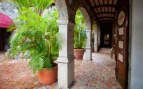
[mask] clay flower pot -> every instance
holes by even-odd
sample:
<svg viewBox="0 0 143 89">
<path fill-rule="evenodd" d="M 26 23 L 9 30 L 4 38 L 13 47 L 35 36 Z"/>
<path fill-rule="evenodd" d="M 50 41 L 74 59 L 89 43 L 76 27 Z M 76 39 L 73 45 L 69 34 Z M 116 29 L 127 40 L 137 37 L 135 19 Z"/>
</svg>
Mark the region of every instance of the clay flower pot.
<svg viewBox="0 0 143 89">
<path fill-rule="evenodd" d="M 82 49 L 74 49 L 74 55 L 76 60 L 82 60 L 83 59 L 84 51 L 86 50 Z"/>
<path fill-rule="evenodd" d="M 49 70 L 45 69 L 47 68 L 43 68 L 43 69 L 38 71 L 38 75 L 39 81 L 41 84 L 48 84 L 49 85 L 57 81 L 57 64 L 56 66 Z"/>
<path fill-rule="evenodd" d="M 94 48 L 91 48 L 91 51 L 94 52 Z"/>
</svg>

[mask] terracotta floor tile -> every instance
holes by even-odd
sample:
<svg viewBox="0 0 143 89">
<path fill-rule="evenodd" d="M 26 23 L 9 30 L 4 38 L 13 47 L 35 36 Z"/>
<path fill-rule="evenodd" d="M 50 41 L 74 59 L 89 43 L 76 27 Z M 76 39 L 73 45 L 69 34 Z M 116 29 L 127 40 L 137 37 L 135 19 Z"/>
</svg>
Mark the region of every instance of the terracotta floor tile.
<svg viewBox="0 0 143 89">
<path fill-rule="evenodd" d="M 93 53 L 93 58 L 92 62 L 90 61 L 86 62 L 82 61 L 79 61 L 75 60 L 75 82 L 74 86 L 71 87 L 71 89 L 122 89 L 117 81 L 116 82 L 115 75 L 115 62 L 114 60 L 110 58 L 110 49 L 103 49 L 99 51 L 101 52 L 99 53 Z M 37 76 L 32 73 L 32 70 L 29 69 L 27 61 L 15 60 L 7 60 L 4 64 L 3 61 L 4 55 L 2 54 L 0 54 L 0 89 L 57 89 L 57 83 L 55 83 L 51 85 L 43 85 L 38 82 L 38 80 Z"/>
</svg>

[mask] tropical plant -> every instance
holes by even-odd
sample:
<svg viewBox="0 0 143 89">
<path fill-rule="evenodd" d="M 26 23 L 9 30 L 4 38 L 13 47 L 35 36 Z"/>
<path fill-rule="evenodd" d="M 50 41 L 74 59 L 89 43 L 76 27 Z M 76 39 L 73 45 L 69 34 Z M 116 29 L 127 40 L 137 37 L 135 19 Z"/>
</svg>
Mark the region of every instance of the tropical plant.
<svg viewBox="0 0 143 89">
<path fill-rule="evenodd" d="M 78 48 L 79 49 L 84 48 L 86 45 L 86 37 L 87 39 L 86 34 L 85 27 L 86 29 L 84 18 L 81 12 L 80 11 L 79 9 L 76 13 L 76 15 L 75 22 L 76 22 L 74 30 L 74 48 Z"/>
<path fill-rule="evenodd" d="M 23 8 L 29 8 L 31 7 L 35 10 L 33 11 L 39 14 L 43 13 L 41 12 L 43 11 L 51 5 L 52 2 L 53 4 L 53 0 L 8 0 L 14 3 L 12 4 L 16 4 L 14 5 L 19 8 L 19 10 Z"/>
<path fill-rule="evenodd" d="M 57 18 L 58 18 L 56 9 L 55 8 L 51 9 L 51 12 L 50 12 L 44 16 L 41 16 L 42 12 L 50 5 L 51 1 L 52 0 L 12 0 L 19 8 L 20 15 L 17 17 L 15 21 L 15 25 L 17 29 L 15 34 L 11 37 L 10 42 L 10 46 L 9 53 L 12 53 L 13 56 L 16 56 L 22 53 L 26 58 L 30 60 L 29 63 L 30 67 L 32 68 L 34 73 L 39 70 L 43 69 L 44 68 L 51 69 L 54 65 L 55 67 L 54 62 L 56 59 L 58 55 L 58 53 L 61 47 L 61 39 L 59 36 L 58 30 L 58 26 L 56 23 Z M 29 53 L 28 54 L 28 55 L 25 54 Z M 31 7 L 32 5 L 32 9 Z M 40 13 L 39 11 L 40 9 Z"/>
</svg>

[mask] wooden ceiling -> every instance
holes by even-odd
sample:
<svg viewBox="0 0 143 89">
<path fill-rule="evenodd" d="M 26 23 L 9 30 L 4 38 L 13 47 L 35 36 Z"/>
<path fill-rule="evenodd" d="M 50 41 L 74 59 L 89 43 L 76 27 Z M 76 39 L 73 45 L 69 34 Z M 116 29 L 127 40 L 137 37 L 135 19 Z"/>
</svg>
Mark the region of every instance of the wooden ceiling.
<svg viewBox="0 0 143 89">
<path fill-rule="evenodd" d="M 97 20 L 102 21 L 108 21 L 106 20 L 110 21 L 114 20 L 115 16 L 116 7 L 118 2 L 118 0 L 90 0 L 90 4 L 92 7 L 94 11 L 95 15 L 97 19 Z"/>
</svg>

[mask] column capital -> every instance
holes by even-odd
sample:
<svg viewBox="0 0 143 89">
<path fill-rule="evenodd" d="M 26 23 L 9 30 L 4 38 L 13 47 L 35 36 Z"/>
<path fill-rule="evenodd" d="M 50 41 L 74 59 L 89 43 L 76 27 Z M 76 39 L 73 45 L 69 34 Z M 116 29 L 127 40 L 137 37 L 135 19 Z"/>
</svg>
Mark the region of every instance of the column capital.
<svg viewBox="0 0 143 89">
<path fill-rule="evenodd" d="M 88 29 L 86 29 L 86 32 L 91 32 L 91 28 L 90 30 Z"/>
<path fill-rule="evenodd" d="M 67 20 L 63 20 L 59 19 L 58 21 L 57 19 L 57 23 L 60 25 L 66 25 L 70 22 Z"/>
<path fill-rule="evenodd" d="M 71 22 L 70 22 L 67 20 L 63 20 L 59 19 L 58 21 L 57 19 L 57 24 L 62 25 L 70 25 L 74 27 L 75 23 Z"/>
<path fill-rule="evenodd" d="M 60 63 L 67 64 L 73 61 L 74 57 L 74 56 L 67 57 L 61 56 L 60 57 L 59 56 L 55 62 L 58 63 Z"/>
<path fill-rule="evenodd" d="M 58 57 L 56 61 L 54 62 L 59 63 L 61 63 L 68 64 L 69 62 L 68 58 L 66 57 Z"/>
<path fill-rule="evenodd" d="M 75 24 L 76 23 L 71 22 L 67 23 L 72 26 L 73 28 Z"/>
<path fill-rule="evenodd" d="M 91 32 L 91 28 L 89 27 L 87 27 L 86 30 L 86 32 Z"/>
<path fill-rule="evenodd" d="M 91 27 L 88 27 L 85 29 L 90 30 L 91 30 Z"/>
</svg>

